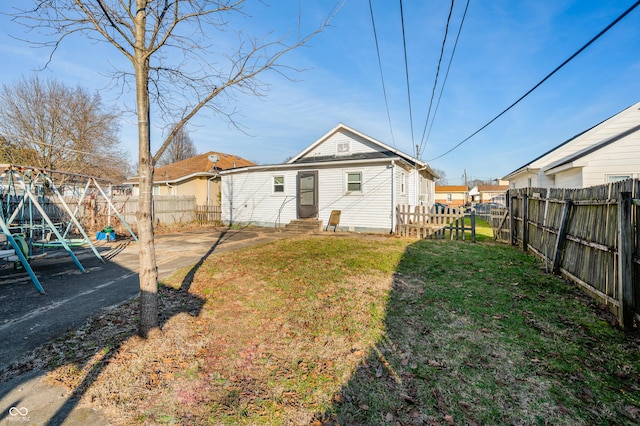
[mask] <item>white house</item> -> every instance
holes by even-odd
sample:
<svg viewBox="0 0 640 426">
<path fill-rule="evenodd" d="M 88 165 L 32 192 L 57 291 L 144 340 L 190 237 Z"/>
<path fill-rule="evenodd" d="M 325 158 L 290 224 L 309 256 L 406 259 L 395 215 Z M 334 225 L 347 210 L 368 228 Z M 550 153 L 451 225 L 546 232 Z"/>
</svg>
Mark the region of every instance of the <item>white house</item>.
<svg viewBox="0 0 640 426">
<path fill-rule="evenodd" d="M 222 179 L 222 221 L 228 224 L 252 224 L 271 227 L 284 225 L 295 219 L 316 218 L 327 224 L 333 210 L 339 210 L 341 214 L 338 229 L 359 232 L 392 232 L 395 228 L 396 218 L 395 211 L 397 204 L 432 205 L 435 197 L 434 180 L 438 177 L 427 164 L 343 124 L 339 125 L 284 164 L 253 166 L 220 172 Z"/>
<path fill-rule="evenodd" d="M 588 187 L 626 179 L 640 177 L 640 102 L 577 135 L 507 175 L 502 179 L 509 180 L 509 188 L 534 187 L 561 188 L 575 188 Z"/>
</svg>

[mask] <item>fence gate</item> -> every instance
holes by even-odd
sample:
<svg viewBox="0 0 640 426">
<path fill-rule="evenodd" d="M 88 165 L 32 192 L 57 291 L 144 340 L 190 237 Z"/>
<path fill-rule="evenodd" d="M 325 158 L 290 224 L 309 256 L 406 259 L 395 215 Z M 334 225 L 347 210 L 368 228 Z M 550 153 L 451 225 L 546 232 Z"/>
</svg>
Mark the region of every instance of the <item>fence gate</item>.
<svg viewBox="0 0 640 426">
<path fill-rule="evenodd" d="M 465 217 L 464 208 L 445 208 L 434 206 L 430 208 L 423 206 L 398 205 L 396 208 L 397 222 L 396 229 L 396 234 L 400 236 L 420 238 L 445 238 L 448 230 L 450 239 L 460 239 L 465 240 L 466 231 L 470 231 L 472 242 L 475 242 L 475 216 L 472 211 L 471 218 L 471 227 L 465 227 Z"/>
</svg>

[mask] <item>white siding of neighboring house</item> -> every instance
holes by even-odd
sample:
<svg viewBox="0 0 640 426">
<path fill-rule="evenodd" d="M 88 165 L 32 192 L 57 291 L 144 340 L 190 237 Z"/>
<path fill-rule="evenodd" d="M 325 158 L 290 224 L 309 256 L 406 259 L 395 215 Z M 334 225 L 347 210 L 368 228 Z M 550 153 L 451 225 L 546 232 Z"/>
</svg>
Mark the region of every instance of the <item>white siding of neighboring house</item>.
<svg viewBox="0 0 640 426">
<path fill-rule="evenodd" d="M 608 176 L 615 175 L 628 175 L 633 178 L 640 178 L 640 135 L 634 134 L 627 138 L 616 142 L 593 153 L 587 156 L 583 160 L 588 163 L 584 168 L 584 182 L 585 186 L 593 186 L 608 183 Z"/>
<path fill-rule="evenodd" d="M 358 165 L 342 167 L 332 167 L 302 168 L 295 170 L 287 169 L 280 171 L 248 171 L 240 173 L 231 173 L 223 176 L 222 194 L 222 219 L 224 223 L 243 224 L 250 223 L 261 226 L 269 226 L 284 225 L 297 218 L 296 193 L 296 179 L 298 170 L 318 170 L 318 189 L 319 217 L 326 226 L 332 210 L 341 210 L 340 228 L 352 231 L 368 231 L 389 232 L 392 228 L 392 221 L 395 208 L 392 204 L 391 183 L 391 175 L 393 168 L 387 168 L 387 163 L 379 165 Z M 347 172 L 362 172 L 363 193 L 346 193 L 346 176 Z M 285 193 L 276 195 L 272 191 L 272 182 L 275 175 L 285 176 Z M 278 210 L 282 209 L 278 220 Z"/>
<path fill-rule="evenodd" d="M 538 174 L 534 173 L 524 173 L 515 177 L 509 181 L 509 186 L 511 189 L 524 188 L 530 186 L 535 187 L 539 186 L 538 183 Z"/>
<path fill-rule="evenodd" d="M 520 188 L 529 186 L 528 177 L 532 181 L 530 186 L 539 187 L 586 187 L 607 183 L 607 176 L 614 174 L 627 174 L 640 169 L 640 137 L 637 132 L 581 158 L 574 161 L 574 170 L 571 172 L 567 169 L 555 174 L 545 173 L 545 168 L 562 160 L 631 129 L 640 123 L 639 102 L 616 115 L 596 126 L 530 163 L 526 167 L 539 170 L 536 175 L 523 171 L 512 177 L 509 181 L 509 188 Z"/>
<path fill-rule="evenodd" d="M 582 169 L 578 168 L 579 169 L 573 169 L 561 172 L 555 175 L 555 188 L 582 188 Z"/>
</svg>

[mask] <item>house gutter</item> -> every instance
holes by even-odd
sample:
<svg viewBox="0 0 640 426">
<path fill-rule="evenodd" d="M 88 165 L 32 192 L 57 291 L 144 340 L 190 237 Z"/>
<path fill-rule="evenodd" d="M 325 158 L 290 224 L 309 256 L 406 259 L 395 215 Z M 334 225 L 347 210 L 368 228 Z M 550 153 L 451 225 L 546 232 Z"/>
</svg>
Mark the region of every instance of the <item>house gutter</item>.
<svg viewBox="0 0 640 426">
<path fill-rule="evenodd" d="M 347 161 L 343 160 L 321 162 L 299 163 L 289 163 L 272 165 L 254 166 L 225 170 L 218 173 L 221 175 L 225 175 L 248 171 L 262 171 L 288 169 L 297 169 L 302 168 L 306 169 L 319 168 L 324 166 L 347 165 L 369 164 L 394 162 L 397 161 L 405 161 L 400 157 L 387 157 L 385 158 L 364 159 L 356 160 L 351 160 Z"/>
<path fill-rule="evenodd" d="M 213 176 L 207 179 L 207 205 L 209 206 L 213 205 L 211 204 L 210 191 L 210 184 L 216 177 L 217 176 Z"/>
</svg>

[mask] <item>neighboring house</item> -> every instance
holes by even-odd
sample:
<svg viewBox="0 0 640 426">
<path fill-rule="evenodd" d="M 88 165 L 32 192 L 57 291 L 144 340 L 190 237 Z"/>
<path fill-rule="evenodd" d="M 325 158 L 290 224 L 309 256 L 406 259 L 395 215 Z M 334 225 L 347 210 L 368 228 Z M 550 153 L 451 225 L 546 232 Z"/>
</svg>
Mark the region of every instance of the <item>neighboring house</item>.
<svg viewBox="0 0 640 426">
<path fill-rule="evenodd" d="M 508 185 L 478 185 L 470 190 L 469 193 L 472 203 L 485 203 L 492 202 L 501 204 L 505 204 L 506 193 L 508 189 Z"/>
<path fill-rule="evenodd" d="M 220 171 L 225 170 L 256 165 L 254 163 L 234 155 L 210 151 L 181 161 L 156 168 L 154 172 L 154 178 L 153 191 L 154 195 L 189 195 L 196 196 L 196 205 L 220 205 Z M 139 195 L 138 179 L 135 177 L 126 183 L 133 185 L 133 195 Z"/>
<path fill-rule="evenodd" d="M 434 179 L 438 177 L 427 164 L 343 124 L 339 125 L 284 164 L 248 167 L 221 172 L 222 178 L 222 221 L 228 224 L 253 224 L 261 226 L 280 226 L 297 219 L 316 218 L 327 224 L 333 210 L 339 210 L 341 214 L 338 229 L 359 232 L 393 232 L 396 224 L 396 206 L 400 204 L 416 205 L 421 204 L 431 206 L 434 202 Z"/>
<path fill-rule="evenodd" d="M 640 103 L 637 103 L 593 127 L 577 135 L 507 175 L 502 179 L 509 180 L 509 188 L 535 187 L 558 188 L 575 188 L 588 187 L 626 179 L 640 177 Z"/>
<path fill-rule="evenodd" d="M 464 207 L 469 198 L 469 191 L 467 186 L 462 185 L 458 186 L 452 185 L 440 185 L 435 187 L 435 201 L 446 205 L 453 208 Z"/>
</svg>

